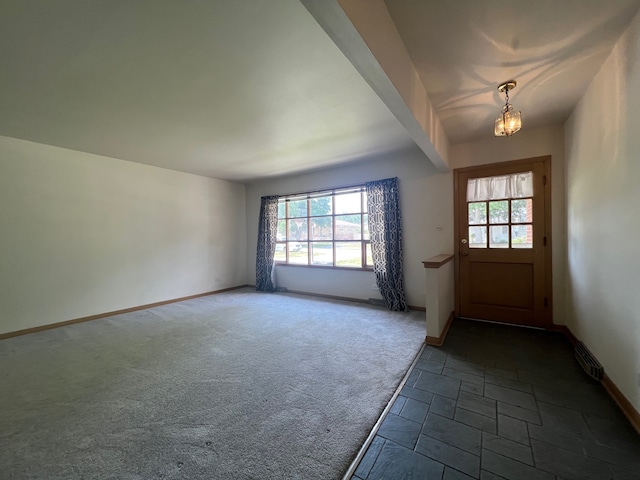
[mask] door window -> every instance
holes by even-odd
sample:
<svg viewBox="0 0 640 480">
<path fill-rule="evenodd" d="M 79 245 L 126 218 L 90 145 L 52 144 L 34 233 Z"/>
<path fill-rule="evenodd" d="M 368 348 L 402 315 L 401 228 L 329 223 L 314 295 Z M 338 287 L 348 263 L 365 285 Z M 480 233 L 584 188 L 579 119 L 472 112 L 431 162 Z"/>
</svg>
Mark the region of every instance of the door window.
<svg viewBox="0 0 640 480">
<path fill-rule="evenodd" d="M 469 179 L 467 185 L 468 238 L 469 248 L 533 248 L 533 172 L 524 172 L 516 174 Z"/>
</svg>

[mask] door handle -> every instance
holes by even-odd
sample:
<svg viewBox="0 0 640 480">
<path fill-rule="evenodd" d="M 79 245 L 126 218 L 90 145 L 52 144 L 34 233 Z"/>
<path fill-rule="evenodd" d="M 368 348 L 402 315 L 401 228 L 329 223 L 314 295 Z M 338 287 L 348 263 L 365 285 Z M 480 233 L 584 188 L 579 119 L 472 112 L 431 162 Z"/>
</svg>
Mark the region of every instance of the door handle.
<svg viewBox="0 0 640 480">
<path fill-rule="evenodd" d="M 461 251 L 461 256 L 467 256 L 468 254 L 468 252 L 466 251 Z"/>
</svg>

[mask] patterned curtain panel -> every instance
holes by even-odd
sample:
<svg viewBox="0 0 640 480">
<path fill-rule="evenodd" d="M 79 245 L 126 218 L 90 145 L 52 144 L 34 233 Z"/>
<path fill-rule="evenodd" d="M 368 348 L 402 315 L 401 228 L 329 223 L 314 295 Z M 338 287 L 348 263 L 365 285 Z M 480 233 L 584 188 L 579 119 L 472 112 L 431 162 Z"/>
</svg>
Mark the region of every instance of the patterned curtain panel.
<svg viewBox="0 0 640 480">
<path fill-rule="evenodd" d="M 372 254 L 377 285 L 388 309 L 396 311 L 407 311 L 404 288 L 401 219 L 399 200 L 398 178 L 390 178 L 366 183 L 367 201 Z"/>
<path fill-rule="evenodd" d="M 275 288 L 272 276 L 274 265 L 274 259 L 277 234 L 278 210 L 278 196 L 267 196 L 261 198 L 261 204 L 257 245 L 256 268 L 256 291 L 274 292 Z"/>
</svg>

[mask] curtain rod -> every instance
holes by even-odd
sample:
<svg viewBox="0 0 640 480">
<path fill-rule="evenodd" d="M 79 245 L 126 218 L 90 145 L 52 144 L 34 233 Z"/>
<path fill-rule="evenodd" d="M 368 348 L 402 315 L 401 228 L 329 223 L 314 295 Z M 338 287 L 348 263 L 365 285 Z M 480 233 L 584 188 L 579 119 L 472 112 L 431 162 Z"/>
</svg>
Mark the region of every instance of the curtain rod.
<svg viewBox="0 0 640 480">
<path fill-rule="evenodd" d="M 367 182 L 363 182 L 365 183 L 335 187 L 313 190 L 303 192 L 286 194 L 276 195 L 279 197 L 290 197 L 308 195 L 318 193 L 328 192 L 338 190 L 356 188 L 365 188 Z"/>
</svg>

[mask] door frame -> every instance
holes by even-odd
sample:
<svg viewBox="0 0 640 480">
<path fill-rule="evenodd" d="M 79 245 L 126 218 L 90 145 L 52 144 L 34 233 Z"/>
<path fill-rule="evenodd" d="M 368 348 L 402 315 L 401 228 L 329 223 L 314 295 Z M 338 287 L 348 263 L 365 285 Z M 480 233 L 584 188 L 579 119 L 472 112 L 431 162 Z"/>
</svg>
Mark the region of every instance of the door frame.
<svg viewBox="0 0 640 480">
<path fill-rule="evenodd" d="M 551 187 L 552 183 L 551 174 L 551 155 L 542 156 L 459 168 L 453 170 L 454 218 L 454 284 L 455 316 L 459 317 L 460 311 L 460 243 L 461 235 L 459 223 L 460 206 L 459 197 L 459 177 L 461 173 L 476 172 L 503 167 L 517 166 L 521 164 L 542 163 L 544 179 L 544 235 L 545 239 L 544 272 L 545 285 L 544 290 L 546 302 L 544 322 L 546 328 L 551 329 L 553 325 L 553 299 L 552 294 L 553 290 L 552 279 L 552 228 Z"/>
</svg>

